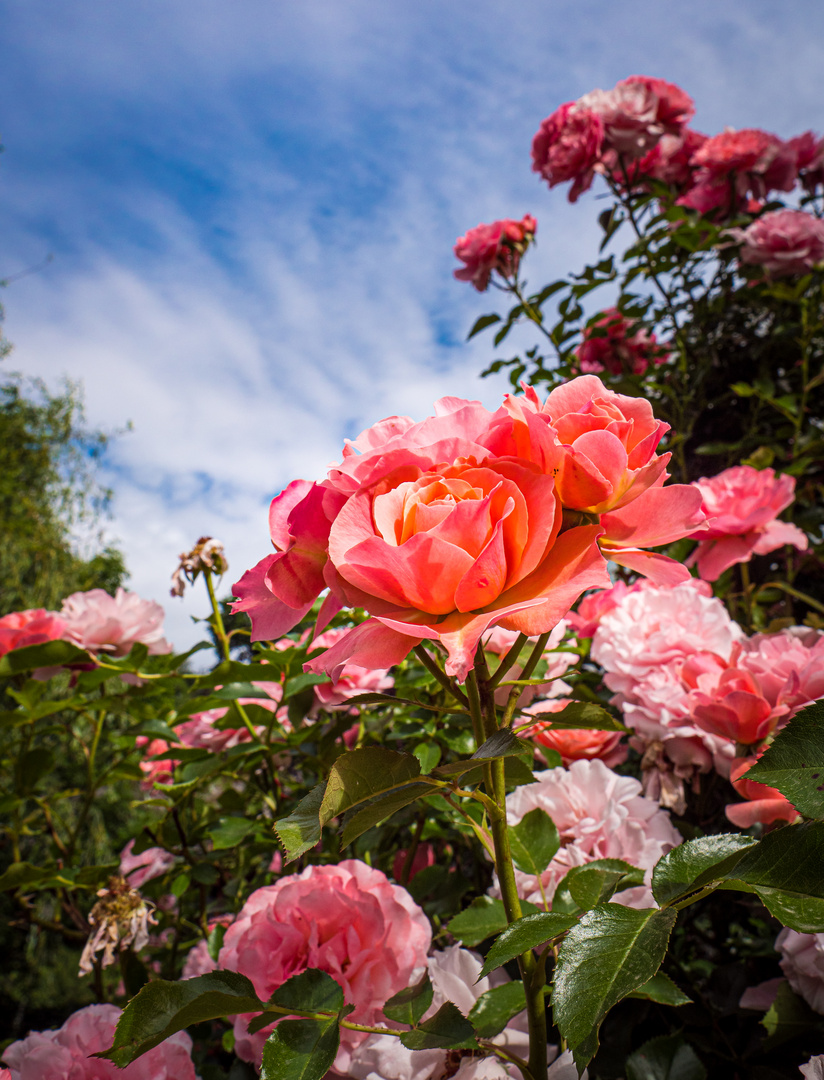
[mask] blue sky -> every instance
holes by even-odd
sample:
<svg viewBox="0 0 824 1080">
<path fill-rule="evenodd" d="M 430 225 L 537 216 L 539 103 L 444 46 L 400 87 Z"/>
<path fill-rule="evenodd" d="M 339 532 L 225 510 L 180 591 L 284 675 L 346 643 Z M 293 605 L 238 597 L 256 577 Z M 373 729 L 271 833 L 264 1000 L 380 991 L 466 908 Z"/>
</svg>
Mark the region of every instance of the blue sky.
<svg viewBox="0 0 824 1080">
<path fill-rule="evenodd" d="M 563 101 L 637 72 L 680 83 L 695 98 L 700 131 L 757 125 L 787 137 L 808 128 L 823 130 L 824 6 L 817 0 L 670 3 L 545 0 L 509 5 L 481 0 L 405 4 L 376 0 L 238 0 L 231 4 L 202 0 L 70 0 L 0 0 L 3 54 L 0 72 L 0 277 L 14 274 L 54 254 L 51 264 L 5 290 L 6 332 L 17 348 L 6 366 L 56 382 L 63 374 L 84 381 L 90 422 L 111 429 L 135 426 L 110 449 L 105 478 L 117 491 L 110 533 L 125 547 L 134 589 L 167 605 L 169 634 L 180 647 L 194 640 L 189 615 L 203 611 L 202 598 L 171 601 L 166 592 L 177 554 L 205 532 L 226 542 L 232 580 L 269 550 L 265 512 L 270 498 L 295 476 L 318 477 L 339 455 L 341 440 L 387 414 L 423 416 L 444 392 L 497 403 L 506 386 L 477 376 L 493 355 L 484 338 L 465 345 L 465 331 L 495 301 L 452 279 L 454 240 L 477 222 L 532 212 L 539 220 L 539 246 L 529 260 L 529 278 L 536 285 L 578 267 L 595 250 L 597 201 L 592 193 L 573 207 L 530 173 L 529 143 L 542 118 Z"/>
</svg>

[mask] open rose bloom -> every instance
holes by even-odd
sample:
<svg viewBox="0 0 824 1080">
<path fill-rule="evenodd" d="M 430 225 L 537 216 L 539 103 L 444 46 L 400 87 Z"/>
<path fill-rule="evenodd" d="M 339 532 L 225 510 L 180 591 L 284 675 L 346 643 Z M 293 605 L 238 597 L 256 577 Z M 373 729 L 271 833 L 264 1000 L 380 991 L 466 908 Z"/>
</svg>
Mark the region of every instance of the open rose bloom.
<svg viewBox="0 0 824 1080">
<path fill-rule="evenodd" d="M 152 655 L 169 653 L 172 647 L 163 637 L 164 610 L 157 602 L 144 599 L 119 587 L 113 597 L 101 589 L 74 593 L 64 600 L 60 615 L 66 625 L 66 638 L 81 647 L 93 652 L 104 652 L 116 656 L 125 656 L 136 643 L 145 644 Z"/>
<path fill-rule="evenodd" d="M 436 415 L 418 423 L 400 416 L 384 420 L 347 445 L 342 460 L 321 484 L 297 480 L 272 502 L 269 524 L 274 551 L 236 583 L 234 611 L 248 611 L 253 623 L 252 640 L 280 638 L 306 615 L 322 590 L 329 589 L 319 617 L 320 629 L 341 606 L 363 607 L 371 616 L 306 666 L 339 679 L 349 665 L 388 669 L 424 640 L 439 641 L 447 652 L 446 673 L 465 680 L 482 634 L 496 626 L 534 636 L 551 631 L 585 589 L 610 587 L 606 559 L 675 581 L 690 576 L 681 565 L 643 549 L 669 542 L 702 527 L 701 494 L 686 485 L 664 486 L 668 456 L 655 453 L 667 425 L 655 420 L 649 402 L 613 393 L 591 374 L 555 389 L 542 404 L 531 387 L 492 414 L 478 403 L 449 397 L 438 403 Z M 581 512 L 565 521 L 565 509 Z"/>
<path fill-rule="evenodd" d="M 487 290 L 492 273 L 496 272 L 506 279 L 517 276 L 521 257 L 534 237 L 537 227 L 536 219 L 528 214 L 520 221 L 503 219 L 490 224 L 482 224 L 470 230 L 455 243 L 454 253 L 465 265 L 454 272 L 455 279 L 470 281 L 478 291 Z"/>
<path fill-rule="evenodd" d="M 779 210 L 768 212 L 744 229 L 731 229 L 727 231 L 741 242 L 740 259 L 742 263 L 760 266 L 772 277 L 806 274 L 824 260 L 824 222 L 803 210 Z"/>
<path fill-rule="evenodd" d="M 66 623 L 59 614 L 42 609 L 30 609 L 11 613 L 0 618 L 0 655 L 22 648 L 64 638 L 66 634 Z"/>
</svg>

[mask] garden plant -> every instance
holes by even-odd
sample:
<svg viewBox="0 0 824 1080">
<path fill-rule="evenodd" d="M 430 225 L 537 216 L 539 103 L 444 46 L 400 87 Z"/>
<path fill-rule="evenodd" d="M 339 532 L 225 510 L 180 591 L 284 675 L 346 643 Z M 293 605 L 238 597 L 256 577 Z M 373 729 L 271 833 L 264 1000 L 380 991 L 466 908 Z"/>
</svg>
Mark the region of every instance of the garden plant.
<svg viewBox="0 0 824 1080">
<path fill-rule="evenodd" d="M 442 398 L 425 420 L 392 415 L 349 440 L 324 479 L 294 481 L 273 498 L 257 564 L 239 574 L 218 539 L 201 536 L 173 573 L 171 595 L 202 589 L 205 642 L 179 655 L 164 638 L 162 606 L 123 589 L 72 591 L 58 607 L 9 611 L 0 618 L 3 952 L 3 1059 L 5 1080 L 322 1080 L 522 1080 L 824 1077 L 824 140 L 810 132 L 786 139 L 752 128 L 708 137 L 691 129 L 692 99 L 663 79 L 634 76 L 556 108 L 532 141 L 533 171 L 576 201 L 592 187 L 603 241 L 584 268 L 536 290 L 524 278 L 534 243 L 552 243 L 552 223 L 530 216 L 471 228 L 456 244 L 457 278 L 500 302 L 471 327 L 502 348 L 515 327 L 535 341 L 517 355 L 491 358 L 487 373 L 507 371 L 513 388 L 496 411 L 457 396 Z"/>
</svg>

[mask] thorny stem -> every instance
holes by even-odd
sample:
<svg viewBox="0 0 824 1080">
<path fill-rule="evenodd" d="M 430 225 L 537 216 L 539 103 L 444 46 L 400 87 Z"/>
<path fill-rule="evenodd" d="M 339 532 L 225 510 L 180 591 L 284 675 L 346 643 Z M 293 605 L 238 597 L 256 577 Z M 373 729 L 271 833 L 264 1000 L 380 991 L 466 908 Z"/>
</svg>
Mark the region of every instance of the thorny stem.
<svg viewBox="0 0 824 1080">
<path fill-rule="evenodd" d="M 465 708 L 469 708 L 469 702 L 466 696 L 457 685 L 439 666 L 435 660 L 423 646 L 419 644 L 413 648 L 414 653 L 436 680 Z"/>
</svg>

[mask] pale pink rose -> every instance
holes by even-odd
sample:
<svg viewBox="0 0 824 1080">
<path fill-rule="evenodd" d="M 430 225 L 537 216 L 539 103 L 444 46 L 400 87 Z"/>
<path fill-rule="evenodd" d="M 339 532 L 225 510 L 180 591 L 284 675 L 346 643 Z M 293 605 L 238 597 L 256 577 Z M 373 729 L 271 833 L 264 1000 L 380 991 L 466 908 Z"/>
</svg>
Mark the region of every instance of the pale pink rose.
<svg viewBox="0 0 824 1080">
<path fill-rule="evenodd" d="M 431 938 L 430 922 L 405 889 L 391 883 L 384 874 L 352 858 L 336 865 L 310 866 L 300 874 L 287 876 L 252 893 L 225 936 L 219 959 L 222 969 L 237 971 L 249 977 L 263 1001 L 289 978 L 310 967 L 328 972 L 342 986 L 346 1002 L 355 1006 L 351 1022 L 372 1025 L 383 1021 L 382 1007 L 388 999 L 422 975 Z M 263 1045 L 272 1027 L 250 1036 L 246 1031 L 250 1016 L 238 1016 L 235 1021 L 235 1051 L 243 1060 L 259 1063 Z M 339 1072 L 348 1073 L 352 1051 L 364 1040 L 365 1033 L 344 1030 L 334 1068 Z"/>
<path fill-rule="evenodd" d="M 784 209 L 765 213 L 746 228 L 730 229 L 726 231 L 743 245 L 738 255 L 742 263 L 762 266 L 767 274 L 772 277 L 806 274 L 824 260 L 824 222 L 802 210 Z"/>
<path fill-rule="evenodd" d="M 681 670 L 681 679 L 689 689 L 689 701 L 691 716 L 698 726 L 711 733 L 744 745 L 754 745 L 769 736 L 789 710 L 787 705 L 772 703 L 766 698 L 758 681 L 740 662 L 742 647 L 740 643 L 735 643 L 728 662 L 715 653 L 701 652 L 687 658 Z"/>
<path fill-rule="evenodd" d="M 800 182 L 805 191 L 813 195 L 820 186 L 824 184 L 824 138 L 820 138 L 811 131 L 807 131 L 801 135 L 789 140 L 789 145 L 795 153 Z"/>
<path fill-rule="evenodd" d="M 824 1080 L 824 1055 L 818 1055 L 810 1058 L 806 1064 L 799 1067 L 800 1072 L 808 1080 Z"/>
<path fill-rule="evenodd" d="M 368 693 L 386 693 L 394 687 L 394 680 L 389 674 L 388 669 L 360 667 L 349 663 L 335 681 L 318 684 L 314 687 L 317 705 L 321 708 L 330 708 L 346 704 L 351 698 Z M 328 630 L 313 640 L 311 648 L 329 649 L 347 636 L 350 630 L 344 628 L 336 628 Z M 351 711 L 357 715 L 358 710 L 351 706 Z"/>
<path fill-rule="evenodd" d="M 652 868 L 661 856 L 681 842 L 681 837 L 657 802 L 642 795 L 640 782 L 631 777 L 618 776 L 600 760 L 576 760 L 567 769 L 557 768 L 535 774 L 535 783 L 519 787 L 507 797 L 507 821 L 514 826 L 532 809 L 541 808 L 551 816 L 561 836 L 562 846 L 540 878 L 546 900 L 550 901 L 559 881 L 571 867 L 604 858 L 621 859 L 644 870 L 647 884 L 615 894 L 615 902 L 638 908 L 655 905 L 649 887 Z M 544 906 L 537 878 L 515 870 L 519 894 L 530 902 Z"/>
<path fill-rule="evenodd" d="M 521 257 L 533 239 L 537 229 L 537 223 L 534 217 L 527 215 L 520 221 L 503 219 L 490 224 L 480 224 L 458 239 L 454 248 L 454 255 L 467 265 L 453 272 L 457 280 L 470 281 L 478 291 L 485 291 L 494 272 L 509 280 L 517 277 Z"/>
<path fill-rule="evenodd" d="M 586 594 L 577 605 L 577 609 L 569 612 L 566 620 L 579 638 L 592 638 L 600 624 L 601 619 L 610 611 L 619 604 L 628 593 L 637 589 L 638 585 L 627 586 L 623 581 L 619 581 L 611 588 L 597 591 Z"/>
<path fill-rule="evenodd" d="M 786 705 L 792 714 L 804 705 L 824 697 L 824 633 L 805 627 L 792 627 L 773 634 L 756 634 L 743 642 L 739 664 L 756 677 L 763 693 L 772 706 Z"/>
<path fill-rule="evenodd" d="M 624 317 L 617 308 L 609 308 L 597 320 L 584 329 L 582 342 L 574 352 L 580 372 L 597 374 L 606 370 L 613 375 L 631 374 L 643 375 L 651 364 L 658 366 L 664 363 L 670 355 L 666 348 L 658 344 L 655 334 L 649 332 L 640 324 Z"/>
<path fill-rule="evenodd" d="M 535 725 L 521 732 L 521 737 L 531 739 L 537 744 L 536 749 L 547 748 L 560 754 L 563 765 L 568 766 L 574 761 L 600 759 L 611 769 L 627 760 L 627 747 L 623 745 L 621 732 L 580 729 L 553 729 L 551 720 L 540 720 Z M 524 714 L 538 718 L 548 713 L 562 712 L 567 703 L 562 700 L 536 702 L 526 710 Z"/>
<path fill-rule="evenodd" d="M 235 586 L 236 610 L 247 610 L 252 618 L 254 639 L 282 633 L 306 614 L 322 588 L 330 588 L 319 618 L 322 627 L 342 604 L 363 607 L 373 616 L 305 667 L 338 678 L 348 665 L 386 669 L 401 661 L 413 646 L 425 640 L 437 640 L 447 649 L 447 673 L 465 679 L 481 635 L 495 624 L 533 636 L 552 630 L 584 589 L 608 584 L 605 565 L 596 545 L 598 526 L 582 525 L 561 532 L 562 516 L 553 479 L 529 459 L 498 455 L 481 442 L 493 418 L 480 404 L 451 398 L 438 402 L 437 415 L 419 424 L 394 417 L 361 434 L 321 486 L 296 482 L 272 503 L 269 528 L 278 553 L 262 561 Z"/>
<path fill-rule="evenodd" d="M 770 468 L 758 470 L 746 464 L 730 468 L 711 478 L 702 477 L 692 485 L 701 493 L 709 527 L 693 536 L 700 542 L 690 560 L 697 563 L 699 576 L 712 582 L 734 563 L 749 561 L 753 554 L 766 554 L 788 543 L 804 551 L 809 545 L 806 535 L 793 524 L 778 520 L 778 515 L 794 500 L 795 478 L 787 474 L 778 475 Z"/>
<path fill-rule="evenodd" d="M 2 1054 L 10 1069 L 11 1080 L 197 1080 L 191 1056 L 192 1040 L 186 1032 L 177 1032 L 121 1070 L 109 1061 L 89 1056 L 111 1046 L 121 1010 L 110 1004 L 94 1004 L 75 1012 L 60 1029 L 31 1033 L 25 1039 L 12 1043 Z"/>
<path fill-rule="evenodd" d="M 762 751 L 754 756 L 734 759 L 731 766 L 730 779 L 734 790 L 747 801 L 742 803 L 728 804 L 725 809 L 726 817 L 740 828 L 746 829 L 757 823 L 771 824 L 777 821 L 796 821 L 799 816 L 795 808 L 779 790 L 752 780 L 744 779 L 743 776 L 761 755 Z"/>
<path fill-rule="evenodd" d="M 779 934 L 776 940 L 776 949 L 781 955 L 780 965 L 793 990 L 803 998 L 811 1008 L 820 1014 L 824 1014 L 824 934 L 810 934 L 800 933 L 785 927 Z"/>
<path fill-rule="evenodd" d="M 532 142 L 532 169 L 548 181 L 550 188 L 560 183 L 570 180 L 574 181 L 568 197 L 570 202 L 575 202 L 580 194 L 591 186 L 596 166 L 599 162 L 604 133 L 603 122 L 598 115 L 574 102 L 569 102 L 562 105 L 542 122 Z"/>
<path fill-rule="evenodd" d="M 163 637 L 164 610 L 154 601 L 144 600 L 136 594 L 118 587 L 114 597 L 100 589 L 74 593 L 65 599 L 60 613 L 66 624 L 66 639 L 91 652 L 103 652 L 116 656 L 125 656 L 136 643 L 145 644 L 152 655 L 169 653 L 172 647 Z"/>
<path fill-rule="evenodd" d="M 442 1080 L 450 1055 L 444 1050 L 410 1051 L 405 1049 L 396 1036 L 371 1035 L 354 1051 L 348 1075 L 353 1080 Z M 477 954 L 456 945 L 434 953 L 428 960 L 428 970 L 433 989 L 433 1001 L 422 1019 L 428 1019 L 447 1001 L 452 1001 L 466 1017 L 482 993 L 510 981 L 501 969 L 479 980 L 482 962 Z M 529 1051 L 528 1028 L 524 1012 L 512 1019 L 504 1030 L 491 1041 L 526 1059 Z M 503 1069 L 498 1058 L 481 1059 L 467 1060 L 466 1065 L 483 1065 L 487 1071 L 479 1074 L 463 1072 L 463 1062 L 454 1077 L 480 1076 L 508 1080 L 512 1074 Z M 554 1057 L 555 1047 L 548 1047 L 550 1060 Z"/>
<path fill-rule="evenodd" d="M 738 210 L 750 208 L 750 198 L 761 202 L 771 190 L 791 191 L 797 178 L 797 152 L 791 145 L 766 132 L 756 129 L 743 129 L 738 131 L 728 130 L 705 141 L 696 151 L 690 164 L 697 167 L 692 188 L 677 202 L 705 214 L 720 209 L 725 215 Z"/>
<path fill-rule="evenodd" d="M 687 780 L 714 767 L 724 774 L 733 755 L 733 744 L 700 728 L 692 718 L 688 687 L 680 676 L 686 660 L 698 653 L 713 653 L 725 660 L 730 658 L 734 644 L 744 636 L 739 626 L 732 620 L 722 602 L 709 594 L 707 584 L 694 579 L 672 588 L 659 588 L 646 582 L 627 594 L 601 621 L 592 642 L 591 658 L 605 670 L 605 684 L 615 693 L 610 702 L 622 710 L 625 723 L 635 732 L 630 744 L 642 753 L 653 747 L 650 769 L 664 765 L 656 756 L 660 748 L 671 764 L 677 781 Z M 651 794 L 660 778 L 650 774 L 644 785 Z"/>
<path fill-rule="evenodd" d="M 181 746 L 205 749 L 216 753 L 250 741 L 252 737 L 247 727 L 229 728 L 216 727 L 217 723 L 225 718 L 231 711 L 229 706 L 221 706 L 192 714 L 190 718 L 175 727 L 175 733 Z M 252 705 L 259 706 L 270 712 L 276 712 L 283 696 L 283 687 L 279 682 L 258 680 L 251 684 L 269 696 L 258 698 L 241 698 L 237 700 L 241 706 Z M 260 737 L 265 733 L 265 728 L 260 726 L 255 729 Z"/>
<path fill-rule="evenodd" d="M 665 133 L 678 134 L 694 114 L 694 106 L 691 98 L 677 86 L 660 79 L 643 76 L 632 76 L 621 81 L 610 91 L 594 90 L 579 99 L 575 106 L 592 112 L 601 117 L 604 127 L 604 148 L 629 161 L 647 153 Z"/>
<path fill-rule="evenodd" d="M 25 611 L 13 612 L 0 618 L 0 656 L 17 649 L 66 638 L 66 624 L 59 614 L 42 609 L 30 609 Z"/>
<path fill-rule="evenodd" d="M 139 889 L 147 882 L 166 873 L 175 863 L 175 856 L 159 847 L 151 847 L 136 855 L 132 854 L 135 841 L 131 839 L 121 852 L 119 873 L 127 880 L 130 888 Z"/>
</svg>

